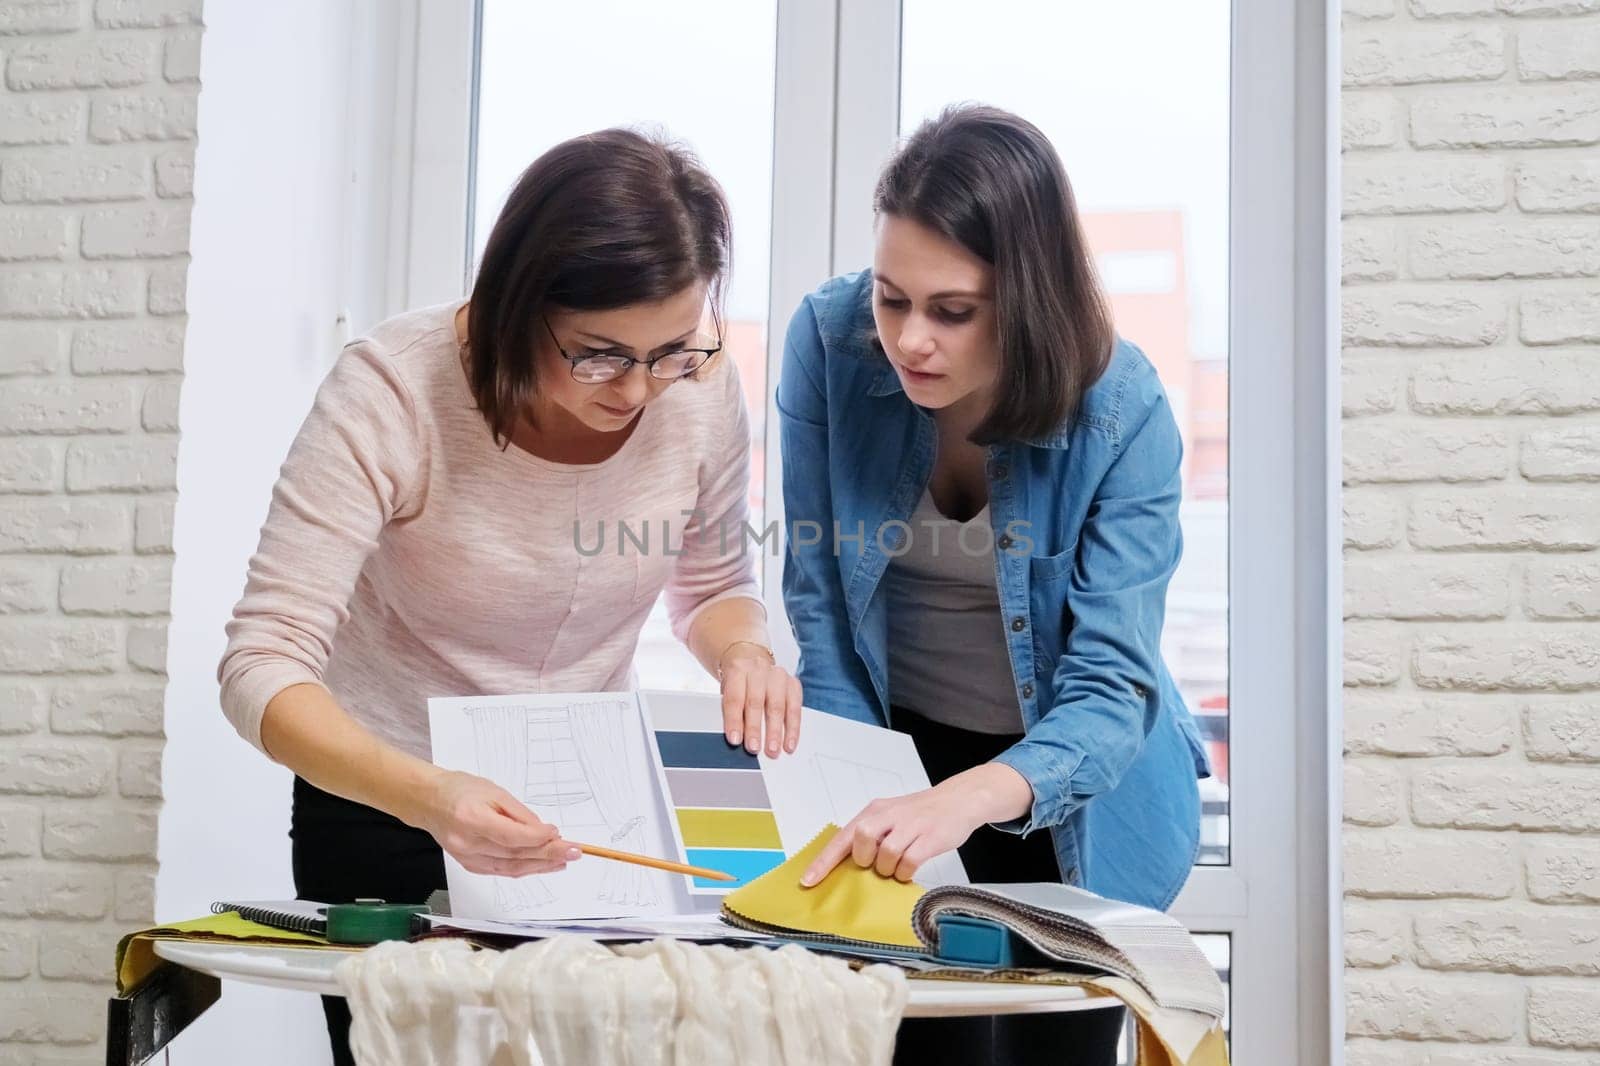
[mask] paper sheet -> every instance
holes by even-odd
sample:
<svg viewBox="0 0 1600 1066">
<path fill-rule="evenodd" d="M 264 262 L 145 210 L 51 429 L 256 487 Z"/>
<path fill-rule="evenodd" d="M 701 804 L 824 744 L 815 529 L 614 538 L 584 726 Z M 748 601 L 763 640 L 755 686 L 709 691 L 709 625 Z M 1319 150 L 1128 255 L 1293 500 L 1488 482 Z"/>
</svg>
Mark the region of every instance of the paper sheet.
<svg viewBox="0 0 1600 1066">
<path fill-rule="evenodd" d="M 797 751 L 772 759 L 726 744 L 718 695 L 642 692 L 433 698 L 428 700 L 434 764 L 481 775 L 503 786 L 571 840 L 639 854 L 666 857 L 735 874 L 735 881 L 721 883 L 585 855 L 560 873 L 514 879 L 468 873 L 447 855 L 445 861 L 453 913 L 463 919 L 580 921 L 630 917 L 662 918 L 690 912 L 778 866 L 806 845 L 826 823 L 845 824 L 871 800 L 928 788 L 928 779 L 909 736 L 805 708 Z M 927 887 L 968 881 L 954 852 L 926 864 L 915 880 Z"/>
<path fill-rule="evenodd" d="M 672 915 L 656 918 L 625 918 L 572 922 L 544 921 L 515 921 L 434 917 L 429 920 L 435 928 L 450 928 L 495 934 L 544 938 L 564 933 L 578 934 L 598 940 L 635 940 L 645 937 L 665 936 L 688 940 L 734 940 L 759 941 L 773 939 L 766 934 L 740 929 L 723 922 L 717 912 Z"/>
<path fill-rule="evenodd" d="M 652 856 L 672 856 L 676 850 L 658 791 L 634 692 L 429 699 L 433 762 L 437 765 L 478 774 L 504 787 L 569 840 Z M 466 918 L 565 920 L 673 914 L 689 909 L 680 875 L 586 855 L 559 873 L 510 878 L 469 873 L 446 854 L 446 869 L 453 913 Z"/>
</svg>

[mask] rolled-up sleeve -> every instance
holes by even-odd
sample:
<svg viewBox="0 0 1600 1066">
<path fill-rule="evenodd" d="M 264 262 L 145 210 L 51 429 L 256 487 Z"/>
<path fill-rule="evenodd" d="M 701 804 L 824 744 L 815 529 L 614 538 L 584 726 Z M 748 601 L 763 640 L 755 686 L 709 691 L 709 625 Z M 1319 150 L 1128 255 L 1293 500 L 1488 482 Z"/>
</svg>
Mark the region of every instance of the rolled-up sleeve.
<svg viewBox="0 0 1600 1066">
<path fill-rule="evenodd" d="M 256 553 L 249 560 L 245 589 L 226 628 L 227 646 L 218 667 L 222 709 L 239 734 L 262 752 L 261 722 L 267 703 L 279 692 L 295 683 L 321 683 L 336 633 L 348 616 L 348 603 L 364 563 L 377 546 L 381 530 L 417 497 L 422 448 L 415 409 L 406 387 L 388 361 L 354 344 L 343 352 L 321 387 L 280 471 Z"/>
<path fill-rule="evenodd" d="M 749 523 L 751 429 L 737 369 L 731 357 L 721 356 L 715 377 L 707 385 L 723 389 L 721 432 L 711 435 L 708 453 L 702 458 L 696 506 L 685 527 L 682 545 L 666 584 L 665 593 L 668 614 L 675 637 L 685 644 L 695 621 L 705 609 L 726 599 L 743 598 L 762 603 L 752 539 L 746 529 Z"/>
</svg>

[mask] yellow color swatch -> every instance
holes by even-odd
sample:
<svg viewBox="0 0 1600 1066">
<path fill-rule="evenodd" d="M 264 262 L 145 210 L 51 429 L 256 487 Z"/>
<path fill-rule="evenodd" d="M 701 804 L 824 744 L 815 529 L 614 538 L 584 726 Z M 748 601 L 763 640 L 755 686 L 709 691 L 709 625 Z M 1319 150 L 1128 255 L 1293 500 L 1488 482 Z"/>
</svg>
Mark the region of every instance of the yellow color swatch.
<svg viewBox="0 0 1600 1066">
<path fill-rule="evenodd" d="M 806 847 L 778 867 L 724 897 L 724 910 L 768 929 L 839 937 L 854 941 L 926 950 L 912 927 L 911 916 L 916 903 L 925 891 L 921 886 L 881 876 L 875 870 L 858 866 L 848 855 L 821 883 L 809 889 L 800 887 L 801 876 L 838 829 L 830 824 Z"/>
<path fill-rule="evenodd" d="M 694 848 L 721 848 L 782 850 L 782 844 L 773 813 L 769 810 L 678 808 L 676 813 L 685 847 Z"/>
</svg>

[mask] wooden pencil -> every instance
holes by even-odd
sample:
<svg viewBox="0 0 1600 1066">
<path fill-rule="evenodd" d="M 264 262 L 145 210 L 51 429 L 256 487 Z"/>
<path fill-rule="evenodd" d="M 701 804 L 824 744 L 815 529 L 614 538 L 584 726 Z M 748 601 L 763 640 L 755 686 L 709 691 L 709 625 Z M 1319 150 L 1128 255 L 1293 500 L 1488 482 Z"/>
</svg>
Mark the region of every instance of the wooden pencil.
<svg viewBox="0 0 1600 1066">
<path fill-rule="evenodd" d="M 584 854 L 602 858 L 631 863 L 661 870 L 685 874 L 716 881 L 731 881 L 738 880 L 735 876 L 722 871 L 685 864 L 670 860 L 621 851 L 584 843 L 571 842 Z"/>
</svg>

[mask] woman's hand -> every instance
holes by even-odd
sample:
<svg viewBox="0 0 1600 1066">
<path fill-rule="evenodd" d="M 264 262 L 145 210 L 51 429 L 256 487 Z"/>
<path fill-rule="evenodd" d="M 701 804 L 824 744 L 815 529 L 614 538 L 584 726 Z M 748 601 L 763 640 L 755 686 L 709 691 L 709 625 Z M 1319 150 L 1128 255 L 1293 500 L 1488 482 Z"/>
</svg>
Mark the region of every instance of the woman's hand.
<svg viewBox="0 0 1600 1066">
<path fill-rule="evenodd" d="M 821 882 L 847 856 L 862 868 L 872 867 L 881 875 L 909 882 L 924 863 L 962 845 L 980 825 L 1017 818 L 1032 808 L 1033 793 L 1026 780 L 1008 765 L 991 762 L 970 769 L 928 789 L 900 797 L 874 800 L 832 838 L 802 876 L 801 887 L 811 887 Z"/>
<path fill-rule="evenodd" d="M 562 839 L 558 828 L 543 821 L 507 791 L 485 778 L 458 771 L 439 770 L 422 797 L 422 811 L 418 821 L 468 872 L 512 877 L 560 871 L 581 855 L 576 846 Z"/>
<path fill-rule="evenodd" d="M 767 757 L 776 758 L 781 752 L 793 753 L 799 738 L 802 698 L 801 682 L 772 661 L 771 651 L 753 642 L 738 641 L 726 650 L 719 664 L 725 736 L 731 745 L 743 744 L 752 755 L 761 752 L 764 740 Z"/>
</svg>

